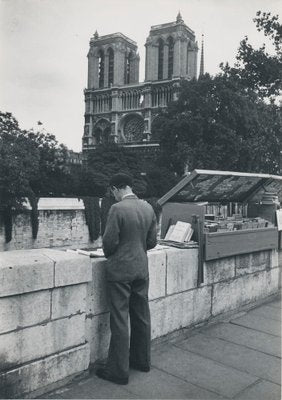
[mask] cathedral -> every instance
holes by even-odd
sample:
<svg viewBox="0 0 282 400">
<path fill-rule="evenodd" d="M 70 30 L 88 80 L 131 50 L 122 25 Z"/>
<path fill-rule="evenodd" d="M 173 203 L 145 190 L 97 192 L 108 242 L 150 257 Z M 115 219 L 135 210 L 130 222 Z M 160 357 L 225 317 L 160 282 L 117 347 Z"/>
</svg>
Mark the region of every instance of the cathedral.
<svg viewBox="0 0 282 400">
<path fill-rule="evenodd" d="M 160 109 L 167 106 L 169 102 L 177 98 L 180 79 L 191 79 L 197 76 L 197 59 L 198 47 L 194 33 L 184 22 L 179 12 L 176 21 L 152 26 L 145 44 L 146 51 L 145 70 L 145 82 L 139 82 L 139 65 L 140 59 L 136 42 L 119 32 L 99 37 L 97 30 L 90 40 L 90 48 L 88 54 L 88 80 L 87 87 L 84 91 L 85 101 L 85 121 L 82 148 L 83 152 L 95 148 L 98 144 L 117 143 L 123 146 L 141 150 L 158 148 L 158 144 L 151 139 L 151 126 Z"/>
</svg>

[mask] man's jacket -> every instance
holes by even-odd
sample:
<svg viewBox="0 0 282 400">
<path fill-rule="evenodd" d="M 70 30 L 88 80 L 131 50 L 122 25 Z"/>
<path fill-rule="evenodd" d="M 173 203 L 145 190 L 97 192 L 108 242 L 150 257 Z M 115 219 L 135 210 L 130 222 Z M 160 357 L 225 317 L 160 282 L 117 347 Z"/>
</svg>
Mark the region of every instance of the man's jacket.
<svg viewBox="0 0 282 400">
<path fill-rule="evenodd" d="M 113 205 L 110 209 L 103 238 L 103 245 L 104 253 L 107 259 L 107 279 L 110 281 L 131 281 L 135 279 L 148 278 L 148 265 L 147 250 L 156 246 L 156 216 L 150 204 L 134 195 L 131 195 L 126 197 L 121 201 Z"/>
</svg>

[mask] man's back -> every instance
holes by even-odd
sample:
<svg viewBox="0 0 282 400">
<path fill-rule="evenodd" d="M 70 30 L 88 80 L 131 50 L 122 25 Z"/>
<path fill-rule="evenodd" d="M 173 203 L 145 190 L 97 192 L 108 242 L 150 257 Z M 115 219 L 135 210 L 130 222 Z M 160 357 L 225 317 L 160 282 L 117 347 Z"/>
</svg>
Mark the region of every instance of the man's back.
<svg viewBox="0 0 282 400">
<path fill-rule="evenodd" d="M 137 198 L 135 195 L 130 195 L 111 207 L 108 217 L 106 228 L 103 238 L 103 246 L 105 254 L 108 259 L 107 274 L 108 280 L 117 281 L 131 280 L 148 277 L 148 263 L 146 251 L 156 245 L 156 218 L 152 207 L 146 202 Z"/>
</svg>

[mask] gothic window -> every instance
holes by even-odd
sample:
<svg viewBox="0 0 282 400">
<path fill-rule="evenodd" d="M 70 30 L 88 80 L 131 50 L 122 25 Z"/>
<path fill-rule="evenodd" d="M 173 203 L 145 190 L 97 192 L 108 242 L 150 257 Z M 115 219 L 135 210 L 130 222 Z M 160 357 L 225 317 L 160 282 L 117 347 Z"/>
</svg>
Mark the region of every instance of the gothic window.
<svg viewBox="0 0 282 400">
<path fill-rule="evenodd" d="M 104 52 L 101 50 L 100 49 L 98 56 L 99 69 L 98 74 L 99 72 L 99 88 L 105 87 L 104 86 Z"/>
<path fill-rule="evenodd" d="M 158 80 L 162 80 L 163 78 L 163 70 L 164 52 L 164 43 L 162 39 L 159 39 L 158 44 Z"/>
<path fill-rule="evenodd" d="M 173 38 L 170 37 L 168 40 L 168 79 L 171 79 L 173 74 L 173 70 L 174 52 L 174 45 Z"/>
<path fill-rule="evenodd" d="M 142 117 L 141 116 L 133 115 L 128 115 L 124 123 L 123 130 L 124 137 L 126 142 L 138 142 L 143 140 L 144 125 L 144 121 Z"/>
<path fill-rule="evenodd" d="M 108 85 L 111 86 L 114 82 L 114 52 L 112 48 L 109 48 L 108 51 L 109 60 L 108 75 Z"/>
<path fill-rule="evenodd" d="M 186 69 L 186 74 L 189 74 L 190 70 L 189 72 L 189 61 L 191 49 L 191 45 L 189 41 L 188 43 L 187 48 L 187 54 Z"/>
<path fill-rule="evenodd" d="M 130 77 L 132 66 L 132 52 L 130 52 L 127 56 L 126 54 L 125 67 L 125 84 L 129 84 L 130 82 Z"/>
</svg>

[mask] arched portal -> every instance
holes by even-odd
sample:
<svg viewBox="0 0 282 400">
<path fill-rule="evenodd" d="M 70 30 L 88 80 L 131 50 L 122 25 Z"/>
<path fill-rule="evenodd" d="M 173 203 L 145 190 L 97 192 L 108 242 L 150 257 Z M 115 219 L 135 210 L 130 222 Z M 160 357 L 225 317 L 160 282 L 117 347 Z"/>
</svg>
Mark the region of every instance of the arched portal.
<svg viewBox="0 0 282 400">
<path fill-rule="evenodd" d="M 93 135 L 95 139 L 95 144 L 105 144 L 109 143 L 110 139 L 111 130 L 111 126 L 110 121 L 109 121 L 105 119 L 101 119 L 94 125 L 93 134 Z"/>
</svg>

